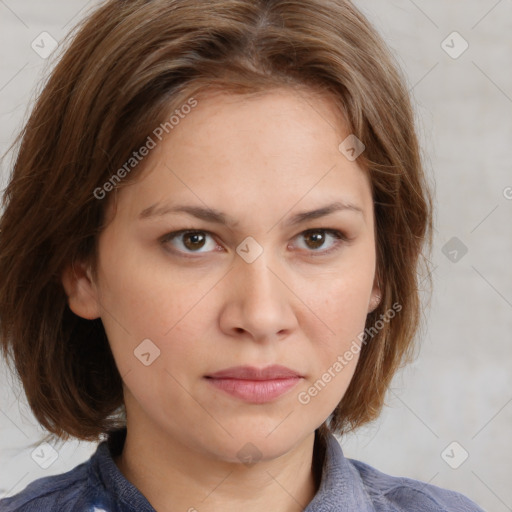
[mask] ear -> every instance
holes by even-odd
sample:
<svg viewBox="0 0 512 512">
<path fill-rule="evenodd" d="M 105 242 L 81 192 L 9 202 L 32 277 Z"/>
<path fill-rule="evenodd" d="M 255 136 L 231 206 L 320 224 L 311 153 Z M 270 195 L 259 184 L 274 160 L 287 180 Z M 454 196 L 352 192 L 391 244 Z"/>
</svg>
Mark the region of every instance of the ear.
<svg viewBox="0 0 512 512">
<path fill-rule="evenodd" d="M 381 295 L 382 295 L 379 282 L 378 276 L 376 274 L 374 281 L 368 308 L 368 313 L 370 313 L 374 311 L 379 305 L 381 301 Z"/>
<path fill-rule="evenodd" d="M 70 309 L 77 315 L 86 319 L 92 320 L 100 317 L 100 311 L 98 293 L 97 289 L 92 277 L 90 266 L 85 263 L 78 263 L 76 262 L 67 266 L 62 273 L 62 283 L 67 296 Z"/>
</svg>

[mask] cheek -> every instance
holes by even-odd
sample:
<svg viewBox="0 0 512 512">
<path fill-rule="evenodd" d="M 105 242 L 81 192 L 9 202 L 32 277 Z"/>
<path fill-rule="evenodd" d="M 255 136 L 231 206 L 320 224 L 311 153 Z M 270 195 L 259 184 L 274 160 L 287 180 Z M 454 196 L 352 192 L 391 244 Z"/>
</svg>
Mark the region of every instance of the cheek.
<svg viewBox="0 0 512 512">
<path fill-rule="evenodd" d="M 183 278 L 183 272 L 175 270 L 164 275 L 158 274 L 149 266 L 140 265 L 136 258 L 128 257 L 121 261 L 105 259 L 102 269 L 103 276 L 108 276 L 102 280 L 101 301 L 104 312 L 102 319 L 117 365 L 122 376 L 134 371 L 130 376 L 131 382 L 142 372 L 150 381 L 167 368 L 174 374 L 181 374 L 195 366 L 204 366 L 207 361 L 199 341 L 204 337 L 204 333 L 212 319 L 208 316 L 208 295 L 215 283 L 211 276 L 198 279 Z M 136 357 L 139 352 L 143 354 L 150 353 L 151 367 L 145 367 L 143 362 Z"/>
<path fill-rule="evenodd" d="M 344 395 L 354 374 L 360 353 L 361 337 L 365 327 L 370 286 L 367 279 L 359 280 L 352 273 L 352 277 L 335 279 L 321 294 L 312 310 L 317 311 L 321 322 L 311 320 L 311 328 L 307 335 L 311 343 L 311 361 L 315 361 L 311 368 L 311 373 L 298 395 L 298 402 L 308 410 L 313 417 L 326 417 L 333 411 Z"/>
<path fill-rule="evenodd" d="M 156 265 L 132 248 L 123 251 L 122 241 L 113 243 L 118 248 L 116 253 L 107 254 L 101 264 L 101 301 L 108 321 L 110 316 L 136 337 L 152 335 L 162 337 L 180 321 L 188 315 L 215 284 L 211 276 L 205 275 L 201 277 L 169 264 L 163 268 L 160 262 Z"/>
<path fill-rule="evenodd" d="M 352 267 L 350 272 L 345 272 L 330 280 L 322 280 L 323 285 L 317 290 L 317 294 L 311 294 L 311 310 L 315 312 L 321 321 L 313 322 L 312 317 L 309 324 L 311 328 L 307 335 L 308 339 L 314 340 L 313 347 L 315 364 L 304 395 L 298 398 L 307 404 L 309 399 L 313 408 L 329 414 L 341 399 L 350 383 L 356 367 L 360 351 L 362 334 L 365 328 L 369 298 L 373 282 L 372 264 Z M 322 329 L 323 335 L 318 335 Z"/>
<path fill-rule="evenodd" d="M 334 276 L 330 279 L 322 281 L 322 286 L 318 287 L 314 293 L 310 293 L 309 305 L 319 318 L 328 328 L 330 335 L 340 343 L 348 338 L 355 336 L 363 330 L 368 312 L 368 306 L 373 280 L 373 275 L 370 271 L 366 272 L 360 272 L 355 269 L 342 275 Z"/>
</svg>

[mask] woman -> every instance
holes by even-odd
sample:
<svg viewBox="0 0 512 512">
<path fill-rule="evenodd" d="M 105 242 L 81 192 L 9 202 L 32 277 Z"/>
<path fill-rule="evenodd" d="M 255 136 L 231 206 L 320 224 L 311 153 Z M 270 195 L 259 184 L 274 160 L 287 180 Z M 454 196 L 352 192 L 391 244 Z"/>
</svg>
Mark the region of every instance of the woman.
<svg viewBox="0 0 512 512">
<path fill-rule="evenodd" d="M 334 434 L 343 434 L 377 418 L 393 373 L 410 356 L 421 314 L 418 271 L 431 244 L 432 202 L 422 169 L 410 102 L 401 74 L 382 41 L 361 13 L 349 1 L 159 0 L 106 1 L 80 28 L 51 76 L 22 135 L 0 225 L 0 309 L 2 343 L 22 381 L 30 405 L 40 424 L 56 437 L 103 441 L 91 459 L 65 474 L 34 481 L 21 493 L 0 503 L 5 511 L 235 511 L 411 510 L 480 511 L 467 497 L 426 483 L 385 475 L 363 463 L 345 458 Z"/>
</svg>

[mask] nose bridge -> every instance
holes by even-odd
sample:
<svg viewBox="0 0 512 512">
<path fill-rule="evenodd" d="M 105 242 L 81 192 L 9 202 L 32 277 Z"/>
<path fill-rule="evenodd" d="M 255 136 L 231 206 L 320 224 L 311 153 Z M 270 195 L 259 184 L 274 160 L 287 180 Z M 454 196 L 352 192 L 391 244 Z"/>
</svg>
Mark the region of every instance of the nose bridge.
<svg viewBox="0 0 512 512">
<path fill-rule="evenodd" d="M 282 331 L 290 328 L 293 324 L 293 315 L 288 302 L 290 298 L 286 292 L 286 287 L 279 276 L 279 267 L 266 251 L 250 263 L 241 258 L 237 261 L 233 276 L 236 281 L 234 287 L 236 291 L 231 297 L 232 301 L 231 305 L 232 311 L 236 312 L 234 317 L 230 317 L 231 327 L 243 330 L 250 333 L 256 338 L 268 338 Z"/>
<path fill-rule="evenodd" d="M 238 262 L 239 268 L 239 275 L 243 284 L 241 288 L 243 292 L 244 301 L 249 303 L 263 301 L 267 303 L 275 302 L 277 303 L 284 299 L 283 289 L 281 289 L 283 285 L 276 275 L 279 272 L 274 269 L 277 265 L 270 260 L 269 252 L 263 250 L 262 254 L 250 263 L 244 260 Z"/>
</svg>

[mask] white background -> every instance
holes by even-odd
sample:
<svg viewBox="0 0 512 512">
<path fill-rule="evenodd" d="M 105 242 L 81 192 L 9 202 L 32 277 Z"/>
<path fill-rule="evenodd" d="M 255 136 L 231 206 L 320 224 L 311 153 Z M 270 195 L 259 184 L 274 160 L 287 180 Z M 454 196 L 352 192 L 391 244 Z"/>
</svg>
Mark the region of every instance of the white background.
<svg viewBox="0 0 512 512">
<path fill-rule="evenodd" d="M 414 0 L 360 0 L 356 2 L 383 34 L 405 71 L 415 104 L 427 169 L 436 185 L 436 231 L 433 258 L 434 294 L 418 360 L 395 378 L 383 413 L 378 421 L 341 441 L 346 455 L 366 462 L 389 474 L 408 476 L 462 492 L 491 512 L 512 511 L 512 268 L 512 203 L 503 191 L 512 186 L 512 0 Z M 58 40 L 98 2 L 81 0 L 0 0 L 0 152 L 5 152 L 26 115 L 37 87 L 50 65 L 33 51 L 30 43 L 45 30 Z M 0 364 L 0 497 L 21 491 L 32 479 L 66 471 L 90 456 L 95 446 L 76 442 L 55 446 L 59 459 L 46 470 L 39 467 L 30 456 L 42 437 L 15 382 Z M 452 262 L 441 250 L 455 236 L 469 249 L 460 261 Z M 454 53 L 465 43 L 457 35 L 446 38 L 456 30 L 470 46 L 457 60 L 449 56 L 441 46 Z M 467 451 L 469 458 L 455 470 L 440 455 L 454 440 L 445 457 L 454 466 Z M 0 172 L 4 188 L 9 169 L 8 159 Z"/>
</svg>

